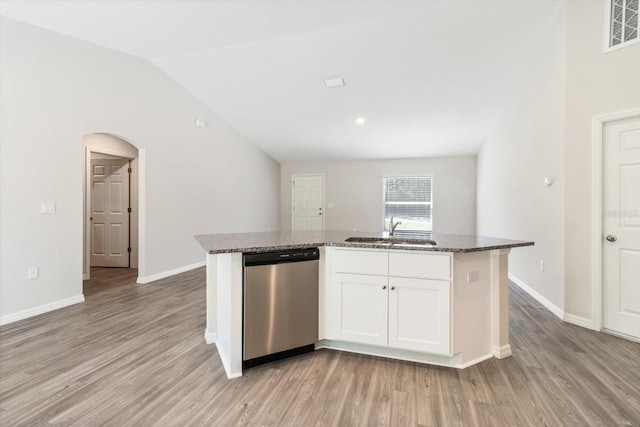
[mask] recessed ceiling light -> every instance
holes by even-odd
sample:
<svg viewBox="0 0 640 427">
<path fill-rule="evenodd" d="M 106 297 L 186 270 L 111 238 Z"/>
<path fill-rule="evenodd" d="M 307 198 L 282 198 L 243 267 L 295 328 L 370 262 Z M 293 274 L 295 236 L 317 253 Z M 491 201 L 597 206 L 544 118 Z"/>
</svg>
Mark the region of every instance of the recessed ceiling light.
<svg viewBox="0 0 640 427">
<path fill-rule="evenodd" d="M 361 125 L 365 123 L 365 119 L 362 117 L 358 117 L 357 119 L 356 117 L 355 123 L 359 125 Z"/>
<path fill-rule="evenodd" d="M 329 88 L 334 87 L 344 86 L 345 84 L 343 79 L 339 77 L 335 77 L 335 78 L 324 79 L 324 83 L 325 87 Z"/>
</svg>

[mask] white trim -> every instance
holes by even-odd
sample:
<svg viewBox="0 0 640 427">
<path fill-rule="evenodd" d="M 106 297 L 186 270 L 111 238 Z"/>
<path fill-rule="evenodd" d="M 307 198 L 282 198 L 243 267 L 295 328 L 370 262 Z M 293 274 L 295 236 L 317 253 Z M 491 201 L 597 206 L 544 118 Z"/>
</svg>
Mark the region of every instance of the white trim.
<svg viewBox="0 0 640 427">
<path fill-rule="evenodd" d="M 640 115 L 640 108 L 592 117 L 592 175 L 591 208 L 592 214 L 591 223 L 591 272 L 592 294 L 592 313 L 591 330 L 602 330 L 602 294 L 603 290 L 602 279 L 602 196 L 603 174 L 603 133 L 605 124 L 612 121 L 620 120 Z"/>
<path fill-rule="evenodd" d="M 494 357 L 492 353 L 480 356 L 472 360 L 462 363 L 462 353 L 456 354 L 452 356 L 441 355 L 389 347 L 382 347 L 350 342 L 324 339 L 315 344 L 315 350 L 324 349 L 329 349 L 346 352 L 376 356 L 419 363 L 424 363 L 432 365 L 463 369 Z M 511 355 L 509 346 L 509 354 Z"/>
<path fill-rule="evenodd" d="M 461 369 L 468 366 L 472 363 L 477 363 L 490 358 L 494 355 L 486 355 L 472 361 L 468 362 L 463 365 L 461 361 L 462 357 L 460 352 L 453 356 L 440 355 L 390 347 L 384 347 L 345 341 L 331 340 L 326 339 L 316 343 L 315 348 L 319 350 L 323 348 L 353 353 L 362 354 L 400 360 Z"/>
<path fill-rule="evenodd" d="M 633 336 L 628 335 L 620 332 L 611 330 L 605 328 L 601 330 L 603 331 L 601 332 L 611 335 L 624 339 L 638 343 L 640 343 L 640 338 Z"/>
<path fill-rule="evenodd" d="M 608 47 L 608 46 L 604 49 L 603 53 L 609 53 L 620 49 L 640 43 L 640 38 L 636 38 L 636 39 L 628 41 L 622 43 L 612 47 Z"/>
<path fill-rule="evenodd" d="M 218 338 L 217 333 L 218 332 L 211 332 L 207 329 L 205 329 L 204 337 L 207 344 L 215 344 Z"/>
<path fill-rule="evenodd" d="M 594 328 L 592 319 L 582 317 L 566 313 L 563 314 L 562 320 L 569 323 L 589 329 L 598 331 L 599 329 Z"/>
<path fill-rule="evenodd" d="M 90 275 L 88 274 L 84 274 L 83 273 L 82 278 L 83 281 L 88 280 L 90 279 Z"/>
<path fill-rule="evenodd" d="M 324 231 L 326 226 L 325 222 L 326 214 L 326 196 L 325 181 L 326 181 L 324 173 L 311 173 L 307 174 L 291 174 L 291 204 L 290 208 L 291 220 L 290 226 L 291 231 L 294 231 L 294 219 L 295 221 L 294 213 L 295 193 L 294 182 L 296 177 L 305 177 L 320 176 L 322 179 L 322 231 Z"/>
<path fill-rule="evenodd" d="M 464 369 L 471 366 L 482 362 L 486 360 L 488 360 L 494 357 L 494 353 L 491 353 L 484 355 L 469 361 L 460 365 L 460 369 Z M 509 347 L 509 355 L 511 355 L 510 346 Z"/>
<path fill-rule="evenodd" d="M 567 313 L 552 303 L 536 291 L 527 285 L 522 281 L 510 273 L 509 274 L 509 280 L 510 280 L 541 304 L 561 320 L 565 322 L 589 329 L 599 331 L 594 326 L 593 320 L 591 319 Z"/>
<path fill-rule="evenodd" d="M 85 300 L 84 296 L 81 294 L 75 296 L 56 301 L 14 313 L 2 316 L 0 316 L 0 325 L 4 325 L 35 316 L 52 311 L 72 305 L 84 302 Z"/>
<path fill-rule="evenodd" d="M 138 172 L 137 176 L 138 182 L 138 236 L 138 275 L 144 277 L 146 273 L 146 149 L 142 148 L 138 148 Z"/>
<path fill-rule="evenodd" d="M 610 48 L 609 44 L 610 42 L 610 35 L 611 27 L 610 29 L 611 19 L 611 0 L 606 0 L 602 3 L 604 3 L 604 9 L 605 7 L 604 16 L 604 28 L 603 49 L 603 53 L 608 53 Z"/>
<path fill-rule="evenodd" d="M 512 352 L 510 344 L 506 344 L 508 345 L 498 346 L 492 346 L 492 354 L 495 358 L 499 359 L 503 359 L 512 356 Z"/>
<path fill-rule="evenodd" d="M 550 311 L 557 317 L 560 319 L 563 319 L 564 311 L 551 302 L 539 293 L 519 279 L 511 273 L 508 273 L 509 280 L 510 280 L 541 304 Z"/>
<path fill-rule="evenodd" d="M 138 276 L 136 283 L 141 284 L 146 284 L 169 277 L 189 271 L 202 267 L 206 266 L 206 261 L 199 261 L 199 262 L 167 271 L 148 276 Z"/>
</svg>

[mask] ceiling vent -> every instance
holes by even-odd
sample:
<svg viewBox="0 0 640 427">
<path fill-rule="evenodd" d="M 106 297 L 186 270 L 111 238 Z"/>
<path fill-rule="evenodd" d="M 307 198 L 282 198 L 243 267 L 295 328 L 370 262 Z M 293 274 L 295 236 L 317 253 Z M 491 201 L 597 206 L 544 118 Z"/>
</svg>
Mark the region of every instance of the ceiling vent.
<svg viewBox="0 0 640 427">
<path fill-rule="evenodd" d="M 324 83 L 325 87 L 330 88 L 335 87 L 344 86 L 345 84 L 343 79 L 339 77 L 335 77 L 335 78 L 324 79 Z"/>
</svg>

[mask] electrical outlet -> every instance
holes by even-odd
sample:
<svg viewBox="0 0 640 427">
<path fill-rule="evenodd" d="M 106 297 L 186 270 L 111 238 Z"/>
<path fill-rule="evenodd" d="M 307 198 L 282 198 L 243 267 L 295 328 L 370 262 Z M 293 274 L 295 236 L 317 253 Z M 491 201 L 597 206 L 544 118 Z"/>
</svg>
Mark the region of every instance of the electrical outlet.
<svg viewBox="0 0 640 427">
<path fill-rule="evenodd" d="M 540 260 L 540 267 L 539 267 L 541 272 L 544 272 L 544 260 Z"/>
<path fill-rule="evenodd" d="M 469 272 L 467 275 L 467 283 L 471 283 L 476 282 L 479 280 L 479 272 L 477 271 L 472 271 L 474 272 Z"/>
<path fill-rule="evenodd" d="M 28 279 L 31 280 L 38 279 L 39 275 L 39 267 L 35 266 L 28 268 Z"/>
</svg>

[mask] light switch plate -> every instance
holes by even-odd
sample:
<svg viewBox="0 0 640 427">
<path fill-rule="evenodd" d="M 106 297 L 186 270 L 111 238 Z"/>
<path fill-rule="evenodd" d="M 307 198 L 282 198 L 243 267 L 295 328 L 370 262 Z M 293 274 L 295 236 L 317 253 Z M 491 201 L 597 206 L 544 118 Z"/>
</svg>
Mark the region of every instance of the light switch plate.
<svg viewBox="0 0 640 427">
<path fill-rule="evenodd" d="M 28 268 L 28 279 L 31 280 L 37 279 L 39 276 L 39 267 L 35 266 Z"/>
<path fill-rule="evenodd" d="M 55 202 L 42 202 L 41 209 L 41 213 L 44 214 L 54 214 L 56 211 L 56 206 Z"/>
</svg>

